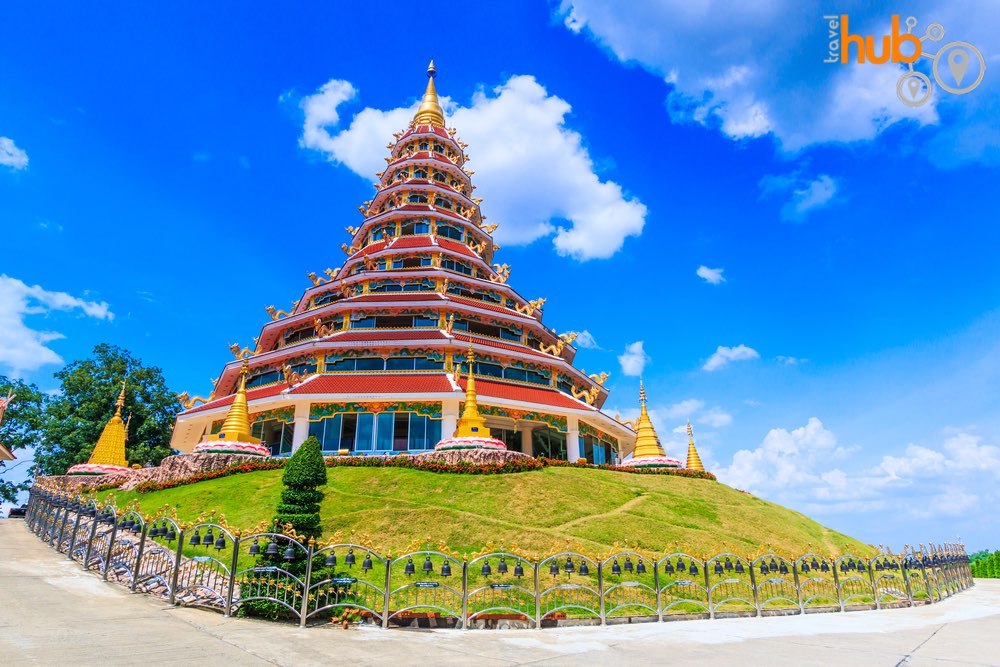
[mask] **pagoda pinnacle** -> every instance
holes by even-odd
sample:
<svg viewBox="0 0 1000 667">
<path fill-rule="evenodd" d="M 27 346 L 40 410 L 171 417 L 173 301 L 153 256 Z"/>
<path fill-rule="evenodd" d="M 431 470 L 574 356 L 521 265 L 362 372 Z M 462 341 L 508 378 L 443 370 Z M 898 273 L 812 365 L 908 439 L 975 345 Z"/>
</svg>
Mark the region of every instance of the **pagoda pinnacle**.
<svg viewBox="0 0 1000 667">
<path fill-rule="evenodd" d="M 694 443 L 692 426 L 689 420 L 687 423 L 687 433 L 689 437 L 689 444 L 688 448 L 686 468 L 693 470 L 704 471 L 704 468 Z"/>
<path fill-rule="evenodd" d="M 116 411 L 104 428 L 88 461 L 89 464 L 95 464 L 127 467 L 128 465 L 125 455 L 126 427 L 122 419 L 121 414 L 125 397 L 125 382 L 123 381 L 121 391 L 116 401 Z"/>
<path fill-rule="evenodd" d="M 413 120 L 415 125 L 431 125 L 444 128 L 445 123 L 443 110 L 440 105 L 434 81 L 436 74 L 436 69 L 432 59 L 427 68 L 428 83 L 420 106 Z"/>
<path fill-rule="evenodd" d="M 659 440 L 647 411 L 646 402 L 646 395 L 643 384 L 640 380 L 640 394 L 641 412 L 637 423 L 636 438 L 633 458 L 637 458 L 649 456 L 666 456 L 660 444 Z"/>
<path fill-rule="evenodd" d="M 244 358 L 239 381 L 238 388 L 225 420 L 219 432 L 208 437 L 208 441 L 222 440 L 229 442 L 238 442 L 259 444 L 260 440 L 251 435 L 246 390 L 246 378 L 249 369 L 247 360 Z"/>
<path fill-rule="evenodd" d="M 467 354 L 468 376 L 464 409 L 458 422 L 455 437 L 472 437 L 491 438 L 491 432 L 485 425 L 485 420 L 479 412 L 478 408 L 473 369 L 475 357 L 470 343 Z"/>
</svg>

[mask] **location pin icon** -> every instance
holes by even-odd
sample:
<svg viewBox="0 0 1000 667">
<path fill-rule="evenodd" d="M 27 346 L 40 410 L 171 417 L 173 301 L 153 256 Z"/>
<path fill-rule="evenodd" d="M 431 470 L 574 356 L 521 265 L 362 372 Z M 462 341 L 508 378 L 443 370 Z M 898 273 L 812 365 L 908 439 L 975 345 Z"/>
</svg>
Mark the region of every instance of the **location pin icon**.
<svg viewBox="0 0 1000 667">
<path fill-rule="evenodd" d="M 921 87 L 921 82 L 915 78 L 910 78 L 907 82 L 907 86 L 909 90 L 911 100 L 916 100 L 919 91 Z"/>
<path fill-rule="evenodd" d="M 969 62 L 968 55 L 963 51 L 956 49 L 948 56 L 948 64 L 957 86 L 961 87 L 962 81 L 968 68 Z"/>
</svg>

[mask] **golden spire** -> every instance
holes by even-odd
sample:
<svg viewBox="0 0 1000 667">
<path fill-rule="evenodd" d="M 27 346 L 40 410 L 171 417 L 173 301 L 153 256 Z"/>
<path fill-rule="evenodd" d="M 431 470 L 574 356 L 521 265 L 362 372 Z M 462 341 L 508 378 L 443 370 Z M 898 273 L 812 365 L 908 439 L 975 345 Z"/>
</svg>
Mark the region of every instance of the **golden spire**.
<svg viewBox="0 0 1000 667">
<path fill-rule="evenodd" d="M 646 396 L 643 383 L 640 380 L 640 392 L 641 412 L 637 424 L 635 445 L 633 458 L 637 458 L 649 456 L 666 456 L 660 444 L 659 440 L 647 411 L 646 404 Z"/>
<path fill-rule="evenodd" d="M 128 463 L 125 457 L 126 428 L 121 416 L 122 409 L 124 405 L 125 393 L 125 382 L 123 381 L 121 391 L 116 402 L 116 409 L 113 416 L 105 426 L 96 444 L 88 463 L 127 467 Z"/>
<path fill-rule="evenodd" d="M 445 126 L 444 114 L 439 102 L 434 80 L 436 74 L 436 70 L 433 60 L 431 60 L 427 69 L 428 83 L 423 98 L 422 102 L 413 120 L 416 125 L 431 125 L 441 127 Z"/>
<path fill-rule="evenodd" d="M 686 468 L 692 470 L 705 471 L 699 455 L 696 449 L 693 437 L 693 432 L 690 420 L 687 423 L 687 433 L 689 437 L 689 443 L 687 455 L 687 461 Z"/>
<path fill-rule="evenodd" d="M 250 425 L 246 392 L 246 377 L 249 369 L 248 362 L 244 358 L 237 391 L 221 429 L 218 433 L 209 436 L 207 440 L 222 440 L 230 442 L 247 442 L 259 445 L 260 439 L 252 436 L 250 432 Z"/>
<path fill-rule="evenodd" d="M 468 376 L 465 402 L 463 412 L 458 422 L 455 437 L 474 437 L 491 438 L 491 432 L 485 425 L 485 420 L 479 412 L 478 408 L 473 371 L 474 357 L 471 342 L 467 351 Z"/>
</svg>

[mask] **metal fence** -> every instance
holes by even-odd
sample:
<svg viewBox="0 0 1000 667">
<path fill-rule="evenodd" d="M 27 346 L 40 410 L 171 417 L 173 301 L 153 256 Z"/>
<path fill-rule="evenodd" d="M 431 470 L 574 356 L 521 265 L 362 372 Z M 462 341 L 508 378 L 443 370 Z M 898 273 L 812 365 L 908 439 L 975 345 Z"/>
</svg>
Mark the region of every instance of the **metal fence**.
<svg viewBox="0 0 1000 667">
<path fill-rule="evenodd" d="M 276 531 L 241 535 L 213 521 L 184 525 L 167 515 L 149 517 L 84 498 L 36 489 L 31 490 L 25 523 L 42 541 L 103 578 L 178 605 L 207 607 L 231 615 L 248 606 L 259 615 L 292 619 L 302 625 L 324 621 L 345 610 L 382 627 L 432 624 L 465 628 L 504 622 L 538 628 L 564 623 L 591 624 L 846 611 L 911 606 L 938 602 L 975 584 L 963 546 L 947 544 L 866 557 L 849 553 L 834 558 L 812 552 L 793 559 L 774 552 L 749 558 L 731 552 L 704 557 L 678 551 L 659 558 L 625 550 L 602 559 L 567 550 L 534 562 L 520 554 L 498 551 L 465 560 L 445 552 L 426 550 L 390 557 L 361 544 L 340 543 L 317 547 Z"/>
</svg>

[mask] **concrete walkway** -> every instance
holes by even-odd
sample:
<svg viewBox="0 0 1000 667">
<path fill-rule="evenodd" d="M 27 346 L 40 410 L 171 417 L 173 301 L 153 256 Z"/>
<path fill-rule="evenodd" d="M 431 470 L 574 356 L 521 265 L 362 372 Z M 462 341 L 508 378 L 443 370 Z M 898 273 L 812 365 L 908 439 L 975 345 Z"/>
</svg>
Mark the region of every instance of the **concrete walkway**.
<svg viewBox="0 0 1000 667">
<path fill-rule="evenodd" d="M 105 582 L 38 541 L 19 520 L 0 520 L 0 665 L 153 665 L 181 663 L 207 665 L 310 665 L 315 664 L 392 665 L 650 665 L 681 664 L 754 666 L 803 665 L 1000 665 L 1000 580 L 979 580 L 976 587 L 940 604 L 908 609 L 785 617 L 645 624 L 628 626 L 507 631 L 430 631 L 318 628 L 307 629 L 244 619 L 228 619 L 209 611 L 172 607 L 144 595 L 130 595 L 122 587 Z"/>
</svg>

